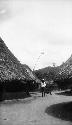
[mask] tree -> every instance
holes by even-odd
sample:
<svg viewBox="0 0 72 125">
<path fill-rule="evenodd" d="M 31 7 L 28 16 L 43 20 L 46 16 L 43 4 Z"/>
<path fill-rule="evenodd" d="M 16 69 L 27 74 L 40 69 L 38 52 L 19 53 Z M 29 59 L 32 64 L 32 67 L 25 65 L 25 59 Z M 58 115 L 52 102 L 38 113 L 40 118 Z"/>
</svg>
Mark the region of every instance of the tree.
<svg viewBox="0 0 72 125">
<path fill-rule="evenodd" d="M 53 62 L 53 67 L 56 67 L 56 63 Z"/>
</svg>

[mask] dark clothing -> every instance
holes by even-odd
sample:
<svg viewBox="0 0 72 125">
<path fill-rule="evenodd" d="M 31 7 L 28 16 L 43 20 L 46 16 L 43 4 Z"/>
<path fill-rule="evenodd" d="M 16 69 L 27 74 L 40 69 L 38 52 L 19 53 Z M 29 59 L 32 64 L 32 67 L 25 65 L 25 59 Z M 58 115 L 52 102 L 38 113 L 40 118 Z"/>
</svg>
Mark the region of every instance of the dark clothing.
<svg viewBox="0 0 72 125">
<path fill-rule="evenodd" d="M 42 97 L 44 96 L 45 98 L 45 87 L 41 87 Z"/>
</svg>

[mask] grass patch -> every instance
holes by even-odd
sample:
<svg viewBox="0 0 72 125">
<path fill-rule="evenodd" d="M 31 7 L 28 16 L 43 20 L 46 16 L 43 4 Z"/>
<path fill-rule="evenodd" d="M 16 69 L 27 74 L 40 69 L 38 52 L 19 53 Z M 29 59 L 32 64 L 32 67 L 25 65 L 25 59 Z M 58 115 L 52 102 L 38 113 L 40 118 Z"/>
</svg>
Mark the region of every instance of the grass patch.
<svg viewBox="0 0 72 125">
<path fill-rule="evenodd" d="M 45 110 L 45 114 L 46 112 L 47 114 L 58 118 L 66 121 L 72 121 L 72 102 L 63 102 L 65 103 L 61 103 L 52 105 Z"/>
</svg>

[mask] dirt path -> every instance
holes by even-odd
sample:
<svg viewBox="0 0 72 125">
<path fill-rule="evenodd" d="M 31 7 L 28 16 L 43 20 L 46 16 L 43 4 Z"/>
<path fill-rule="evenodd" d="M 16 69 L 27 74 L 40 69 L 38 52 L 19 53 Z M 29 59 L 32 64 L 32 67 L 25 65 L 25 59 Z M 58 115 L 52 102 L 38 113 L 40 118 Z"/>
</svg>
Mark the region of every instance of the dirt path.
<svg viewBox="0 0 72 125">
<path fill-rule="evenodd" d="M 51 105 L 60 103 L 65 102 L 72 101 L 72 97 L 57 95 L 53 93 L 52 95 L 47 95 L 47 96 L 43 98 L 41 97 L 41 93 L 34 93 L 33 92 L 32 97 L 21 100 L 17 100 L 5 102 L 4 103 L 0 105 L 0 125 L 72 125 L 72 123 L 69 121 L 62 120 L 58 118 L 51 116 L 46 113 L 45 112 L 46 108 L 50 106 Z"/>
</svg>

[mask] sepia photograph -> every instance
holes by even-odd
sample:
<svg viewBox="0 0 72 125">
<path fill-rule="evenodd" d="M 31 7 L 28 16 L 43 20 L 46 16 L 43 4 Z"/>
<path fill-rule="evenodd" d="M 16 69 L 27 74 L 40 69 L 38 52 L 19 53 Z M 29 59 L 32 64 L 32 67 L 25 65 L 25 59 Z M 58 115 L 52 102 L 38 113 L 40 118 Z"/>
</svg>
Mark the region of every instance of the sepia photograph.
<svg viewBox="0 0 72 125">
<path fill-rule="evenodd" d="M 72 33 L 72 0 L 0 0 L 0 125 L 72 125 Z"/>
</svg>

